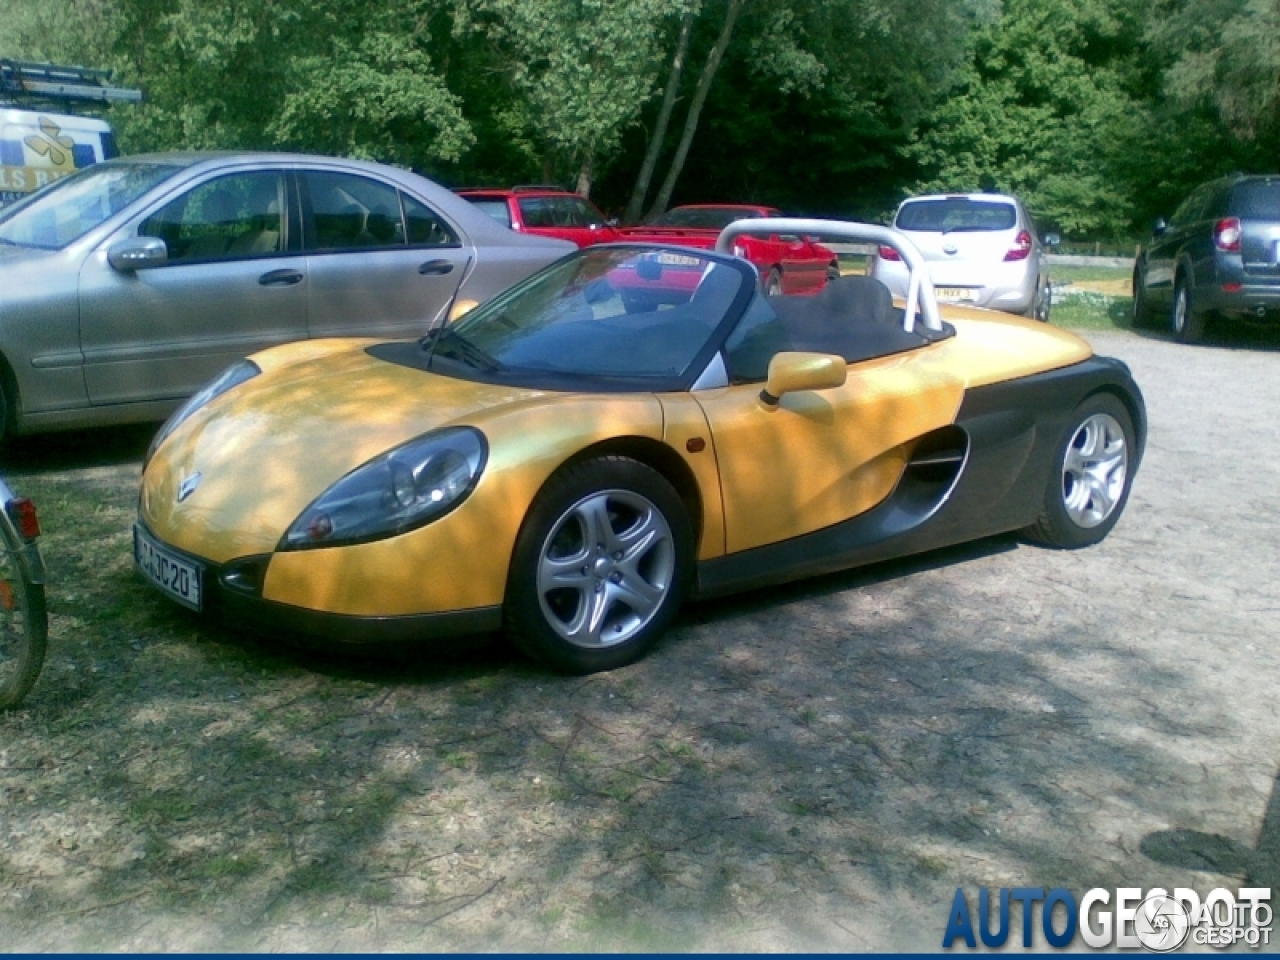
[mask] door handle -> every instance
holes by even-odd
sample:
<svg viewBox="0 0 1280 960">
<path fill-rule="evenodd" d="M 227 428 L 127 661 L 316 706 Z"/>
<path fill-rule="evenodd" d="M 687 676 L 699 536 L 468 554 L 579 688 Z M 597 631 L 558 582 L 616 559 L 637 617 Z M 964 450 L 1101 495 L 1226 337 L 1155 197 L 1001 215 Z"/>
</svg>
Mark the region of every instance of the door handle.
<svg viewBox="0 0 1280 960">
<path fill-rule="evenodd" d="M 285 286 L 297 284 L 304 279 L 304 275 L 299 271 L 287 268 L 270 271 L 260 276 L 258 281 L 261 286 Z"/>
<path fill-rule="evenodd" d="M 451 272 L 455 265 L 450 261 L 442 259 L 435 259 L 423 263 L 417 268 L 420 275 L 445 275 Z"/>
</svg>

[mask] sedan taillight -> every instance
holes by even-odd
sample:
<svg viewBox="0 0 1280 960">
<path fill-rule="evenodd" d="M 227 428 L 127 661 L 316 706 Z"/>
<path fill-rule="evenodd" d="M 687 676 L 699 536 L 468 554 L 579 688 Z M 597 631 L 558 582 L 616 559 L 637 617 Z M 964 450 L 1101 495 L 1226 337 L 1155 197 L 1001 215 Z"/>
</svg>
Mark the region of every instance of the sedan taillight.
<svg viewBox="0 0 1280 960">
<path fill-rule="evenodd" d="M 1213 239 L 1216 249 L 1223 252 L 1240 252 L 1242 235 L 1241 221 L 1235 217 L 1226 217 L 1218 220 L 1214 228 Z"/>
<path fill-rule="evenodd" d="M 1004 256 L 1005 262 L 1025 260 L 1031 253 L 1033 242 L 1029 231 L 1022 230 L 1017 235 L 1013 244 Z"/>
<path fill-rule="evenodd" d="M 891 261 L 900 261 L 901 257 L 894 248 L 886 245 L 880 245 L 878 248 L 878 255 L 882 260 Z"/>
</svg>

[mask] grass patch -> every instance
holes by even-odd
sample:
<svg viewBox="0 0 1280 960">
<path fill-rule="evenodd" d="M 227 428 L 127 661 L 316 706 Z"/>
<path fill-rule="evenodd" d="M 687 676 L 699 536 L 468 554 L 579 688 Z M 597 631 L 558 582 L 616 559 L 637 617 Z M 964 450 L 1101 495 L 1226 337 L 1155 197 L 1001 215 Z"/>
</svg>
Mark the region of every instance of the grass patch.
<svg viewBox="0 0 1280 960">
<path fill-rule="evenodd" d="M 1054 325 L 1071 329 L 1096 330 L 1127 329 L 1131 327 L 1132 304 L 1130 271 L 1124 268 L 1057 266 L 1051 269 L 1051 279 L 1054 287 L 1051 321 Z"/>
</svg>

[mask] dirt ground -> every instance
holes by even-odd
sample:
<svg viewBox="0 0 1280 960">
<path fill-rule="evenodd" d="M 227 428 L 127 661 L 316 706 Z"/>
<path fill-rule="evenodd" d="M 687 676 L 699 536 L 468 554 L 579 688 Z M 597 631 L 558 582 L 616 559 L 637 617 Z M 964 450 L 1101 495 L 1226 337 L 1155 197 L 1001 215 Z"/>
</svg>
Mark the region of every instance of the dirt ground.
<svg viewBox="0 0 1280 960">
<path fill-rule="evenodd" d="M 1280 619 L 1280 505 L 1276 496 L 1280 353 L 1274 340 L 1194 348 L 1127 333 L 1089 335 L 1098 349 L 1130 363 L 1148 398 L 1152 434 L 1126 515 L 1104 544 L 1082 552 L 1049 552 L 1009 537 L 693 608 L 649 659 L 622 671 L 580 680 L 552 676 L 497 646 L 466 657 L 377 666 L 309 656 L 203 625 L 145 591 L 130 571 L 128 530 L 145 433 L 129 431 L 25 441 L 7 453 L 0 470 L 42 505 L 51 573 L 52 647 L 47 670 L 24 709 L 0 718 L 0 925 L 6 950 L 781 950 L 938 950 L 956 887 L 1115 887 L 1280 885 Z"/>
</svg>

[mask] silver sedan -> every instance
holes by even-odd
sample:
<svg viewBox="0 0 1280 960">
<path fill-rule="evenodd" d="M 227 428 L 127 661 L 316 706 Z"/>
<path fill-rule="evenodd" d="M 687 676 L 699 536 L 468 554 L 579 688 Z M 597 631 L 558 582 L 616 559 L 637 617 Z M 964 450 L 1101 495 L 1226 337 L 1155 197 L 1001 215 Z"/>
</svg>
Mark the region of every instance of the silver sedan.
<svg viewBox="0 0 1280 960">
<path fill-rule="evenodd" d="M 95 165 L 0 212 L 0 435 L 160 419 L 233 360 L 280 342 L 330 336 L 411 337 L 423 335 L 455 301 L 485 300 L 575 248 L 571 243 L 512 233 L 444 188 L 413 173 L 376 164 L 302 155 L 177 153 L 129 157 Z"/>
</svg>

